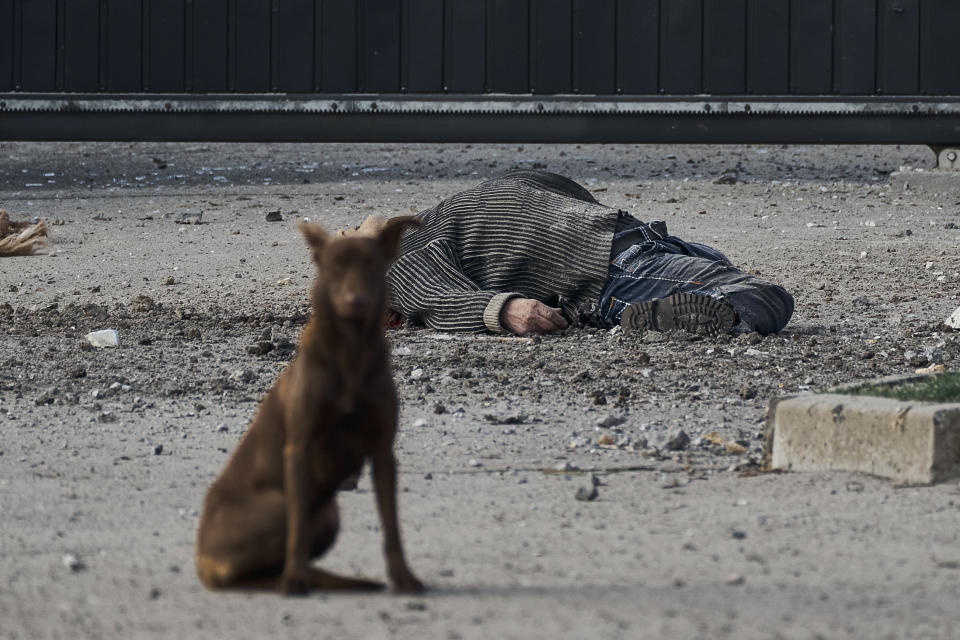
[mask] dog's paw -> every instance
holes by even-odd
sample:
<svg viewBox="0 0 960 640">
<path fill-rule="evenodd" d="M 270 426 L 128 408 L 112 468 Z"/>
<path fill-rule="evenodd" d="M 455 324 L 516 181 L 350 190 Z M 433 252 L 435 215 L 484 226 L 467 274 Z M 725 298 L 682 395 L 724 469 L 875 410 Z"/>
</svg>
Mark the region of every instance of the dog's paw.
<svg viewBox="0 0 960 640">
<path fill-rule="evenodd" d="M 284 572 L 280 579 L 279 586 L 279 590 L 282 595 L 289 596 L 300 596 L 305 595 L 310 591 L 311 582 L 309 574 L 301 572 Z"/>
<path fill-rule="evenodd" d="M 391 581 L 391 585 L 393 593 L 401 593 L 405 594 L 414 593 L 421 593 L 425 591 L 425 586 L 420 580 L 408 571 L 405 575 L 394 577 Z"/>
</svg>

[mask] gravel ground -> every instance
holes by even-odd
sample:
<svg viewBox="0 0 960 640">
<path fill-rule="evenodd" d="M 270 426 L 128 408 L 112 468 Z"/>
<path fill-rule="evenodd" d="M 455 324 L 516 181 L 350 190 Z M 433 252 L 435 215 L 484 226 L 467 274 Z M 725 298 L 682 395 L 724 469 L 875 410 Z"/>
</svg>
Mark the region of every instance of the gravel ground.
<svg viewBox="0 0 960 640">
<path fill-rule="evenodd" d="M 950 193 L 892 192 L 887 175 L 901 165 L 930 166 L 933 156 L 923 147 L 484 145 L 0 144 L 0 204 L 14 220 L 47 219 L 52 243 L 44 255 L 0 260 L 0 638 L 118 637 L 525 638 L 537 637 L 952 638 L 960 634 L 954 607 L 960 592 L 960 493 L 957 483 L 903 488 L 862 474 L 759 474 L 764 417 L 770 398 L 942 364 L 960 367 L 960 334 L 942 323 L 960 303 L 960 185 Z M 192 573 L 192 547 L 202 495 L 236 443 L 262 396 L 291 357 L 308 312 L 309 259 L 293 223 L 303 217 L 340 229 L 369 215 L 416 212 L 461 189 L 516 167 L 550 169 L 579 180 L 602 201 L 644 219 L 663 218 L 674 235 L 720 247 L 740 267 L 784 285 L 798 300 L 795 315 L 783 333 L 706 339 L 685 334 L 624 334 L 581 328 L 533 339 L 451 335 L 411 326 L 390 332 L 402 412 L 398 445 L 402 519 L 411 567 L 433 589 L 423 597 L 316 595 L 303 599 L 206 592 Z M 369 477 L 341 496 L 344 529 L 325 566 L 375 577 L 384 573 Z M 119 331 L 119 348 L 91 349 L 84 334 L 106 328 Z M 202 212 L 201 224 L 177 224 L 186 212 Z"/>
</svg>

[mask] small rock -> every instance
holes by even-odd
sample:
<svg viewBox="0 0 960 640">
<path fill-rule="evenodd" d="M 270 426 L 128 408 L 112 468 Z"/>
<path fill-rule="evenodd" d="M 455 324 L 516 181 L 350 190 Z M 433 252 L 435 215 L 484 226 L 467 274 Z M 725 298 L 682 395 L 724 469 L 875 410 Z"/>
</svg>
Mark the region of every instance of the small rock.
<svg viewBox="0 0 960 640">
<path fill-rule="evenodd" d="M 601 428 L 611 428 L 622 424 L 626 422 L 626 418 L 610 414 L 601 418 L 600 418 L 595 422 L 595 426 Z"/>
<path fill-rule="evenodd" d="M 266 212 L 265 219 L 266 222 L 279 222 L 283 221 L 282 213 L 279 209 L 274 211 Z"/>
<path fill-rule="evenodd" d="M 680 429 L 669 435 L 664 445 L 664 448 L 671 451 L 678 451 L 686 449 L 690 442 L 690 439 L 684 430 Z"/>
<path fill-rule="evenodd" d="M 152 450 L 154 455 L 161 455 L 163 451 L 163 446 L 162 444 L 158 444 L 154 446 Z"/>
<path fill-rule="evenodd" d="M 741 530 L 733 530 L 731 533 L 732 537 L 735 539 L 741 540 L 746 538 L 747 536 L 746 532 L 745 532 Z"/>
<path fill-rule="evenodd" d="M 252 371 L 248 369 L 243 369 L 235 371 L 230 377 L 233 381 L 238 382 L 244 383 L 248 383 L 256 379 L 256 374 Z"/>
<path fill-rule="evenodd" d="M 131 311 L 142 313 L 154 310 L 157 306 L 153 299 L 143 294 L 139 294 L 130 304 Z"/>
<path fill-rule="evenodd" d="M 85 337 L 92 346 L 96 348 L 111 348 L 119 346 L 119 335 L 117 331 L 113 329 L 105 329 L 88 333 Z"/>
<path fill-rule="evenodd" d="M 927 375 L 935 373 L 940 373 L 945 371 L 945 364 L 935 364 L 928 367 L 915 369 L 915 373 L 919 375 Z"/>
<path fill-rule="evenodd" d="M 469 462 L 469 466 L 477 468 L 482 466 L 482 462 L 479 461 L 475 459 L 471 459 Z"/>
<path fill-rule="evenodd" d="M 725 449 L 728 454 L 733 455 L 742 455 L 747 453 L 747 448 L 741 444 L 733 441 L 729 441 L 725 443 Z"/>
<path fill-rule="evenodd" d="M 497 413 L 486 413 L 483 417 L 489 422 L 496 424 L 522 424 L 526 419 L 526 415 L 519 412 L 499 412 Z"/>
<path fill-rule="evenodd" d="M 955 229 L 957 228 L 957 224 L 953 222 L 947 222 L 945 223 L 944 224 L 944 229 Z"/>
<path fill-rule="evenodd" d="M 757 390 L 750 386 L 744 386 L 739 389 L 738 393 L 740 398 L 746 400 L 754 399 L 757 395 Z"/>
<path fill-rule="evenodd" d="M 417 418 L 412 424 L 412 426 L 416 428 L 421 428 L 427 426 L 427 421 L 423 418 Z"/>
<path fill-rule="evenodd" d="M 274 350 L 275 346 L 272 342 L 266 341 L 261 341 L 256 344 L 247 347 L 247 354 L 254 355 L 262 356 Z"/>
<path fill-rule="evenodd" d="M 410 374 L 411 379 L 416 380 L 422 378 L 424 374 L 424 370 L 418 367 L 412 370 Z"/>
<path fill-rule="evenodd" d="M 150 600 L 155 600 L 159 598 L 161 594 L 160 588 L 154 587 L 150 589 L 149 596 Z"/>
<path fill-rule="evenodd" d="M 604 391 L 601 389 L 596 389 L 589 394 L 592 399 L 593 404 L 598 405 L 606 405 L 607 402 Z"/>
<path fill-rule="evenodd" d="M 176 284 L 175 278 L 169 275 L 164 278 L 163 283 L 164 285 L 169 286 Z"/>
<path fill-rule="evenodd" d="M 447 413 L 447 409 L 446 406 L 439 402 L 436 402 L 433 407 L 434 414 L 441 415 Z"/>
<path fill-rule="evenodd" d="M 600 436 L 597 441 L 598 445 L 605 446 L 610 446 L 616 444 L 616 439 L 609 434 L 604 433 Z"/>
<path fill-rule="evenodd" d="M 85 564 L 72 554 L 65 554 L 62 559 L 63 565 L 68 569 L 74 572 L 78 572 L 83 570 L 86 568 Z"/>
<path fill-rule="evenodd" d="M 579 487 L 575 495 L 575 499 L 579 501 L 593 501 L 597 498 L 599 494 L 596 486 L 592 485 L 588 487 Z"/>
<path fill-rule="evenodd" d="M 726 441 L 720 434 L 715 431 L 712 431 L 703 435 L 702 439 L 714 445 L 725 446 Z"/>
<path fill-rule="evenodd" d="M 412 350 L 406 346 L 401 346 L 393 348 L 391 355 L 396 356 L 408 356 L 412 354 Z"/>
<path fill-rule="evenodd" d="M 186 224 L 197 225 L 201 224 L 202 215 L 202 211 L 187 211 L 180 213 L 175 219 L 176 224 Z"/>
<path fill-rule="evenodd" d="M 959 306 L 945 322 L 946 325 L 952 328 L 956 329 L 960 329 L 960 308 Z"/>
<path fill-rule="evenodd" d="M 923 349 L 926 360 L 932 364 L 941 364 L 944 360 L 943 350 L 938 346 L 925 346 Z"/>
<path fill-rule="evenodd" d="M 742 575 L 736 574 L 731 574 L 726 583 L 729 586 L 740 586 L 745 583 L 745 579 Z"/>
<path fill-rule="evenodd" d="M 288 278 L 284 278 L 277 281 L 277 285 L 280 286 L 286 286 L 290 285 L 292 281 L 290 277 L 286 277 Z"/>
<path fill-rule="evenodd" d="M 719 185 L 732 185 L 737 183 L 738 179 L 737 173 L 732 171 L 727 170 L 722 173 L 713 183 Z"/>
<path fill-rule="evenodd" d="M 68 369 L 67 374 L 70 378 L 77 379 L 85 377 L 87 373 L 86 369 L 82 365 L 77 365 Z"/>
</svg>

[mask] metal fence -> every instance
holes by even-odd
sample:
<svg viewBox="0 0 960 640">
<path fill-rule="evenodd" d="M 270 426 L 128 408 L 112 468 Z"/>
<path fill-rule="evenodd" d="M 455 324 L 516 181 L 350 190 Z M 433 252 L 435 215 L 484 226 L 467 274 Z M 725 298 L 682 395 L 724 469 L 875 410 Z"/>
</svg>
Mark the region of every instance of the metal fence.
<svg viewBox="0 0 960 640">
<path fill-rule="evenodd" d="M 0 138 L 415 140 L 742 141 L 905 142 L 960 143 L 960 65 L 954 52 L 960 33 L 960 0 L 0 0 Z"/>
</svg>

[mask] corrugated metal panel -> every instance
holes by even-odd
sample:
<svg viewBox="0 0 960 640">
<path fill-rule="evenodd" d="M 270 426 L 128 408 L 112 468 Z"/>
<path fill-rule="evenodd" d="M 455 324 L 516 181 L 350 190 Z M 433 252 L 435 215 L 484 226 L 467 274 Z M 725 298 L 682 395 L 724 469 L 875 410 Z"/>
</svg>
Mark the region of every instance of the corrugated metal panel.
<svg viewBox="0 0 960 640">
<path fill-rule="evenodd" d="M 757 94 L 787 94 L 789 87 L 788 79 L 789 69 L 790 41 L 788 36 L 789 30 L 789 0 L 748 0 L 746 61 L 747 73 L 747 92 Z"/>
<path fill-rule="evenodd" d="M 832 91 L 833 36 L 833 0 L 792 0 L 790 11 L 790 92 L 798 94 L 828 94 Z"/>
<path fill-rule="evenodd" d="M 55 75 L 56 71 L 56 42 L 57 20 L 55 0 L 25 0 L 15 4 L 15 14 L 19 13 L 20 23 L 19 37 L 15 37 L 15 45 L 19 50 L 19 82 L 15 71 L 15 88 L 27 91 L 56 91 Z M 19 4 L 19 12 L 16 11 Z"/>
<path fill-rule="evenodd" d="M 488 91 L 499 93 L 518 93 L 528 91 L 530 84 L 529 5 L 525 2 L 517 2 L 513 0 L 488 0 L 487 56 L 486 84 Z"/>
<path fill-rule="evenodd" d="M 922 5 L 921 20 L 920 84 L 922 93 L 931 94 L 948 94 L 960 92 L 960 61 L 957 54 L 958 40 L 960 40 L 960 3 L 956 0 L 928 0 Z"/>
<path fill-rule="evenodd" d="M 879 27 L 877 66 L 877 92 L 888 94 L 916 94 L 919 89 L 919 0 L 880 0 Z"/>
<path fill-rule="evenodd" d="M 485 66 L 486 62 L 485 45 L 486 11 L 483 3 L 472 0 L 446 0 L 444 13 L 445 23 L 443 34 L 446 43 L 444 61 L 444 90 L 457 93 L 482 93 L 485 89 Z"/>
<path fill-rule="evenodd" d="M 616 89 L 616 66 L 615 62 L 616 40 L 614 36 L 616 27 L 616 0 L 573 0 L 573 11 L 572 88 L 574 92 L 584 94 L 613 94 Z"/>
<path fill-rule="evenodd" d="M 444 0 L 405 0 L 404 5 L 401 44 L 401 91 L 436 93 L 443 91 L 443 50 L 444 34 L 443 17 Z"/>
<path fill-rule="evenodd" d="M 630 94 L 659 94 L 659 0 L 619 0 L 617 6 L 617 29 L 615 34 L 617 55 L 617 93 Z"/>
<path fill-rule="evenodd" d="M 876 0 L 835 0 L 833 92 L 844 94 L 870 94 L 875 91 L 876 81 Z"/>
<path fill-rule="evenodd" d="M 11 91 L 14 87 L 14 51 L 17 45 L 15 41 L 14 0 L 0 0 L 0 91 Z"/>
<path fill-rule="evenodd" d="M 661 3 L 660 42 L 660 86 L 663 92 L 670 94 L 694 94 L 702 92 L 702 9 L 701 0 L 672 0 Z"/>
<path fill-rule="evenodd" d="M 960 3 L 956 0 L 268 0 L 0 0 L 0 91 L 204 93 L 238 92 L 331 93 L 360 92 L 636 95 L 760 94 L 767 95 L 893 95 L 960 94 L 960 67 L 953 52 L 960 28 Z"/>
<path fill-rule="evenodd" d="M 531 59 L 530 86 L 528 90 L 540 94 L 570 93 L 572 89 L 571 67 L 572 53 L 571 39 L 572 8 L 571 0 L 530 0 Z"/>
<path fill-rule="evenodd" d="M 62 6 L 63 14 L 62 34 L 63 90 L 79 92 L 95 92 L 100 88 L 98 75 L 99 63 L 99 0 L 74 0 Z"/>
<path fill-rule="evenodd" d="M 704 54 L 703 87 L 704 92 L 722 94 L 741 94 L 745 92 L 746 70 L 746 0 L 704 0 Z"/>
</svg>

